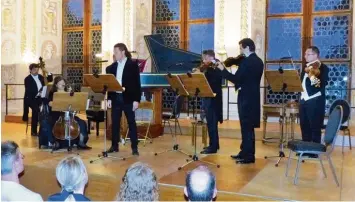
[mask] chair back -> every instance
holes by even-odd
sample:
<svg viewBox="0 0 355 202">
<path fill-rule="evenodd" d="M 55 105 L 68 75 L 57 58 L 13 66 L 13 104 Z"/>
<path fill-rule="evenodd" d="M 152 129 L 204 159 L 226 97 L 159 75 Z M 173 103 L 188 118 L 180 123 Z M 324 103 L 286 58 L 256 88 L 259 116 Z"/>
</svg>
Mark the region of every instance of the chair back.
<svg viewBox="0 0 355 202">
<path fill-rule="evenodd" d="M 340 99 L 336 100 L 332 103 L 332 104 L 329 109 L 329 114 L 331 114 L 331 113 L 335 107 L 339 105 L 342 106 L 343 112 L 342 120 L 342 124 L 346 123 L 350 118 L 351 109 L 349 104 L 346 100 Z"/>
<path fill-rule="evenodd" d="M 337 105 L 332 111 L 329 117 L 328 122 L 326 126 L 324 140 L 326 146 L 330 146 L 331 144 L 331 149 L 328 151 L 330 152 L 334 149 L 335 141 L 339 130 L 341 125 L 342 125 L 343 110 L 341 105 Z"/>
<path fill-rule="evenodd" d="M 135 112 L 135 118 L 137 122 L 144 123 L 148 123 L 152 122 L 154 115 L 154 104 L 152 102 L 146 101 L 142 101 L 144 102 L 139 103 L 139 107 L 138 108 Z"/>
<path fill-rule="evenodd" d="M 183 96 L 177 95 L 176 97 L 173 105 L 173 109 L 172 114 L 177 118 L 179 118 L 181 111 L 181 110 L 183 103 Z"/>
</svg>

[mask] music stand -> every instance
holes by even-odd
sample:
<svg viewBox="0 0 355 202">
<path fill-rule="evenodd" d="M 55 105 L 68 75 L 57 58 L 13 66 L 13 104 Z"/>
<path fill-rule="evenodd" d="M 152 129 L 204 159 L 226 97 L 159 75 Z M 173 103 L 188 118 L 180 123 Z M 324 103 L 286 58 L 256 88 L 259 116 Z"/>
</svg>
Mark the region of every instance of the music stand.
<svg viewBox="0 0 355 202">
<path fill-rule="evenodd" d="M 169 72 L 169 74 L 165 76 L 167 80 L 171 87 L 175 92 L 177 96 L 188 96 L 189 94 L 178 76 L 179 75 L 171 75 Z M 180 149 L 179 150 L 179 146 L 177 142 L 176 132 L 177 128 L 176 127 L 176 122 L 175 124 L 175 132 L 176 133 L 172 134 L 173 140 L 173 148 L 162 152 L 156 153 L 155 154 L 156 157 L 159 154 L 172 151 L 177 151 L 184 154 L 188 156 L 191 156 Z M 178 100 L 176 99 L 175 99 L 176 101 Z"/>
<path fill-rule="evenodd" d="M 121 160 L 125 160 L 126 158 L 125 157 L 121 157 L 109 156 L 107 152 L 107 147 L 106 145 L 107 137 L 106 133 L 107 129 L 107 93 L 110 92 L 120 91 L 124 91 L 124 90 L 113 74 L 84 74 L 84 81 L 91 87 L 92 91 L 96 93 L 100 93 L 100 92 L 105 95 L 104 106 L 104 118 L 106 121 L 104 132 L 104 151 L 100 154 L 99 154 L 97 159 L 89 161 L 92 163 L 98 160 L 105 158 L 113 158 Z"/>
<path fill-rule="evenodd" d="M 58 111 L 63 112 L 65 113 L 64 120 L 66 125 L 65 130 L 65 139 L 67 139 L 69 144 L 67 149 L 69 153 L 72 150 L 71 145 L 70 130 L 71 120 L 75 118 L 74 117 L 75 115 L 74 111 L 85 111 L 86 107 L 86 102 L 88 94 L 89 93 L 81 92 L 74 93 L 64 92 L 55 92 L 53 95 L 52 107 L 52 111 Z M 73 114 L 73 118 L 71 119 L 69 115 Z M 50 152 L 53 153 L 54 149 Z"/>
<path fill-rule="evenodd" d="M 301 92 L 303 91 L 301 82 L 297 70 L 284 70 L 281 68 L 278 70 L 269 70 L 265 71 L 265 75 L 266 79 L 270 86 L 272 91 L 275 92 L 282 92 L 282 108 L 280 120 L 281 124 L 280 139 L 280 143 L 279 147 L 280 147 L 279 155 L 277 156 L 266 156 L 264 157 L 265 159 L 270 158 L 279 158 L 275 166 L 278 167 L 278 165 L 282 158 L 285 158 L 284 149 L 284 126 L 286 114 L 285 109 L 285 92 L 287 88 L 287 92 Z"/>
<path fill-rule="evenodd" d="M 194 143 L 195 141 L 194 148 L 194 155 L 190 155 L 191 159 L 187 159 L 188 162 L 182 166 L 177 169 L 180 170 L 184 167 L 192 162 L 197 161 L 199 161 L 207 164 L 214 165 L 218 168 L 221 166 L 219 165 L 211 162 L 199 160 L 196 150 L 197 143 L 196 138 L 197 140 L 197 123 L 198 125 L 197 116 L 195 110 L 198 97 L 202 98 L 211 97 L 215 97 L 216 95 L 212 90 L 204 74 L 196 73 L 188 73 L 186 74 L 178 75 L 182 83 L 185 87 L 189 95 L 193 95 L 195 100 L 194 104 L 193 105 L 193 119 L 192 123 L 193 125 L 193 129 Z"/>
</svg>

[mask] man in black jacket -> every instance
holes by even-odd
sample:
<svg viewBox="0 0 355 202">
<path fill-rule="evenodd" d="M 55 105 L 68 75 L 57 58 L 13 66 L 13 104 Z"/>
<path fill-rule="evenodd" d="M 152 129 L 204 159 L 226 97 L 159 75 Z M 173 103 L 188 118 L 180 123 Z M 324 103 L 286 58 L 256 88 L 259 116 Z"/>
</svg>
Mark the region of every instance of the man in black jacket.
<svg viewBox="0 0 355 202">
<path fill-rule="evenodd" d="M 138 107 L 140 101 L 141 95 L 141 90 L 140 75 L 139 68 L 137 63 L 132 61 L 131 57 L 132 57 L 125 44 L 119 43 L 114 46 L 114 54 L 116 61 L 106 68 L 106 74 L 113 74 L 122 86 L 124 88 L 124 92 L 109 92 L 108 98 L 112 103 L 112 145 L 108 152 L 110 153 L 119 151 L 119 147 L 118 145 L 120 138 L 120 122 L 122 114 L 122 110 L 125 113 L 129 127 L 129 136 L 131 141 L 132 155 L 139 155 L 138 150 L 138 145 L 137 128 L 135 118 L 135 111 Z"/>
<path fill-rule="evenodd" d="M 31 135 L 33 136 L 37 136 L 37 127 L 38 123 L 39 107 L 41 103 L 41 92 L 43 88 L 45 85 L 44 81 L 44 77 L 37 72 L 39 72 L 39 68 L 37 64 L 33 63 L 29 65 L 30 74 L 24 80 L 25 87 L 24 104 L 23 120 L 26 121 L 28 120 L 28 110 L 30 107 L 32 111 L 31 128 Z M 53 80 L 53 76 L 50 74 L 48 74 L 47 79 L 49 83 Z M 47 73 L 48 73 L 45 69 L 41 70 Z"/>
<path fill-rule="evenodd" d="M 236 90 L 239 90 L 238 95 L 238 111 L 241 128 L 242 138 L 242 142 L 240 147 L 241 151 L 238 155 L 232 155 L 231 157 L 237 160 L 236 163 L 246 164 L 255 162 L 255 133 L 254 129 L 260 127 L 260 83 L 264 67 L 263 61 L 255 54 L 255 43 L 249 38 L 244 38 L 239 43 L 241 53 L 245 55 L 246 58 L 242 60 L 237 71 L 234 75 L 227 71 L 221 63 L 218 67 L 222 70 L 222 76 L 235 84 Z"/>
<path fill-rule="evenodd" d="M 209 146 L 202 151 L 201 154 L 209 154 L 216 153 L 219 148 L 218 122 L 223 123 L 222 100 L 222 77 L 221 72 L 219 69 L 211 67 L 216 61 L 215 54 L 213 50 L 204 50 L 203 53 L 203 62 L 205 66 L 211 66 L 204 71 L 207 80 L 212 90 L 216 95 L 215 97 L 211 98 L 204 98 L 202 101 L 203 105 L 203 109 L 206 115 L 207 124 L 209 137 Z"/>
<path fill-rule="evenodd" d="M 307 74 L 304 69 L 301 73 L 301 78 L 303 90 L 301 97 L 299 109 L 300 115 L 300 123 L 302 135 L 302 140 L 305 141 L 319 143 L 321 142 L 321 128 L 323 125 L 325 110 L 325 88 L 328 81 L 328 77 L 329 69 L 324 63 L 320 63 L 319 58 L 320 51 L 316 46 L 311 46 L 307 48 L 305 54 L 305 58 L 307 63 L 307 67 L 314 66 L 317 64 L 315 63 L 321 64 L 319 68 L 321 74 L 317 77 L 312 77 Z M 307 156 L 312 157 L 317 157 L 316 155 L 306 154 Z"/>
</svg>

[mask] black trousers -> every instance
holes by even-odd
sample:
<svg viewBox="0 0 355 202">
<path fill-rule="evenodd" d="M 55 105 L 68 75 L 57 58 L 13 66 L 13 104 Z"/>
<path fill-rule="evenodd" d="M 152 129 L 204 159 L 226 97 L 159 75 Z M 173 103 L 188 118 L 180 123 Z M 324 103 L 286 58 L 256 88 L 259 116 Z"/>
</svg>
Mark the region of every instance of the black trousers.
<svg viewBox="0 0 355 202">
<path fill-rule="evenodd" d="M 300 123 L 302 135 L 302 140 L 305 141 L 319 143 L 321 142 L 321 128 L 323 125 L 325 110 L 325 99 L 323 96 L 321 96 L 305 101 L 301 100 L 299 109 L 300 117 Z"/>
<path fill-rule="evenodd" d="M 203 108 L 205 112 L 207 123 L 208 132 L 209 136 L 209 149 L 214 151 L 218 151 L 216 150 L 219 149 L 219 144 L 218 125 L 218 120 L 217 115 L 214 109 L 213 104 L 213 98 L 204 98 L 203 101 Z"/>
<path fill-rule="evenodd" d="M 120 140 L 120 126 L 122 114 L 123 110 L 125 114 L 127 119 L 129 130 L 129 137 L 131 141 L 131 146 L 132 150 L 137 150 L 138 140 L 137 131 L 137 127 L 135 119 L 135 112 L 131 109 L 133 109 L 133 103 L 128 104 L 124 104 L 123 95 L 118 93 L 112 98 L 112 114 L 111 112 L 112 120 L 112 147 L 117 148 L 118 148 L 118 144 Z"/>
<path fill-rule="evenodd" d="M 41 102 L 40 99 L 30 99 L 25 101 L 28 102 L 28 106 L 30 107 L 32 111 L 31 126 L 31 132 L 37 134 L 38 130 L 37 131 L 38 122 L 40 107 Z"/>
<path fill-rule="evenodd" d="M 240 155 L 245 159 L 255 159 L 255 130 L 253 125 L 247 120 L 240 119 L 240 123 L 242 136 L 242 141 L 240 147 Z"/>
</svg>

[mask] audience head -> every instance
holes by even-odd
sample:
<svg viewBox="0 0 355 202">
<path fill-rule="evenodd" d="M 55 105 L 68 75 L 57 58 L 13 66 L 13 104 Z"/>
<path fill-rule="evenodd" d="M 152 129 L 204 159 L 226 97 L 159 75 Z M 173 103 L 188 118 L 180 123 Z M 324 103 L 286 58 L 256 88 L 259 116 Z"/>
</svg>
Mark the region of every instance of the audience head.
<svg viewBox="0 0 355 202">
<path fill-rule="evenodd" d="M 309 46 L 306 50 L 305 54 L 304 58 L 305 57 L 307 63 L 312 62 L 318 60 L 320 53 L 319 49 L 317 48 L 319 47 L 313 46 Z"/>
<path fill-rule="evenodd" d="M 12 141 L 6 141 L 1 143 L 1 173 L 2 177 L 5 175 L 13 175 L 16 177 L 21 173 L 23 172 L 24 168 L 24 167 L 23 163 L 24 155 L 20 152 L 18 144 Z"/>
<path fill-rule="evenodd" d="M 254 53 L 256 48 L 255 45 L 254 41 L 252 39 L 248 38 L 245 38 L 239 41 L 240 50 L 240 53 L 245 55 L 248 56 L 252 53 Z"/>
<path fill-rule="evenodd" d="M 203 166 L 200 166 L 188 173 L 187 177 L 186 178 L 186 186 L 184 190 L 185 194 L 187 197 L 189 201 L 212 201 L 214 197 L 215 198 L 217 193 L 216 184 L 216 180 L 214 175 L 207 167 Z"/>
<path fill-rule="evenodd" d="M 148 165 L 138 162 L 133 164 L 127 169 L 125 174 L 122 180 L 123 181 L 120 187 L 120 190 L 117 197 L 117 201 L 159 201 L 158 185 L 156 176 L 154 172 Z"/>
<path fill-rule="evenodd" d="M 38 64 L 33 63 L 29 65 L 29 69 L 31 74 L 35 76 L 38 75 L 39 69 L 39 68 Z"/>
<path fill-rule="evenodd" d="M 62 190 L 64 190 L 68 192 L 74 192 L 83 194 L 84 192 L 85 187 L 88 181 L 88 176 L 86 168 L 83 162 L 79 156 L 68 156 L 60 161 L 56 169 L 56 177 L 62 188 Z"/>
<path fill-rule="evenodd" d="M 114 54 L 115 60 L 113 61 L 119 61 L 125 58 L 126 57 L 130 59 L 131 57 L 132 59 L 132 56 L 130 52 L 128 50 L 127 46 L 123 43 L 118 43 L 114 45 Z"/>
</svg>

